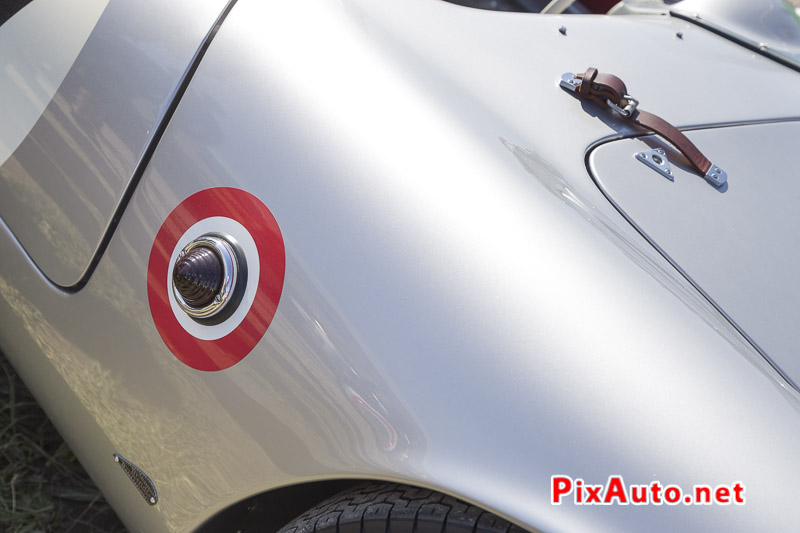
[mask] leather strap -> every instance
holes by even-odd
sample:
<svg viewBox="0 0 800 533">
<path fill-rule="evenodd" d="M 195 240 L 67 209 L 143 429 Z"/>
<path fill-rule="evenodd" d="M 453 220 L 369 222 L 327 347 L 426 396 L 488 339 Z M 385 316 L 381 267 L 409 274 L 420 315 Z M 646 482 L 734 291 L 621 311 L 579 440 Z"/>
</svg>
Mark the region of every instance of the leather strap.
<svg viewBox="0 0 800 533">
<path fill-rule="evenodd" d="M 713 165 L 702 153 L 683 133 L 666 121 L 656 115 L 630 106 L 632 102 L 636 102 L 628 96 L 627 89 L 623 81 L 616 76 L 609 74 L 600 74 L 596 68 L 589 67 L 584 74 L 575 76 L 582 81 L 575 93 L 582 98 L 591 100 L 606 108 L 611 108 L 610 102 L 617 106 L 617 110 L 623 110 L 620 116 L 645 129 L 656 133 L 665 139 L 679 150 L 689 161 L 701 176 L 705 176 Z M 626 109 L 630 109 L 627 115 L 623 113 Z"/>
<path fill-rule="evenodd" d="M 702 176 L 705 176 L 711 168 L 712 164 L 702 153 L 683 133 L 666 121 L 654 114 L 641 110 L 637 110 L 632 119 L 633 122 L 643 127 L 656 133 L 667 140 L 679 150 L 691 163 Z"/>
</svg>

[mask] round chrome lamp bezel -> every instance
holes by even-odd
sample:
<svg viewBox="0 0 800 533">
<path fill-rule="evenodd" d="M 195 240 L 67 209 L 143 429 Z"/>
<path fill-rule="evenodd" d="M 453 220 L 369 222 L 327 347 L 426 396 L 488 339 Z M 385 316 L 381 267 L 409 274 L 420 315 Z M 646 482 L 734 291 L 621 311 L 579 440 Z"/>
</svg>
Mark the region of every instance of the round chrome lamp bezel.
<svg viewBox="0 0 800 533">
<path fill-rule="evenodd" d="M 195 307 L 186 302 L 172 281 L 172 291 L 176 302 L 181 309 L 192 318 L 199 321 L 204 321 L 218 316 L 230 305 L 236 303 L 237 288 L 244 260 L 237 251 L 237 247 L 229 239 L 220 235 L 206 234 L 190 242 L 179 254 L 173 266 L 187 254 L 196 249 L 203 247 L 211 250 L 219 259 L 222 270 L 222 282 L 212 302 L 202 307 Z"/>
</svg>

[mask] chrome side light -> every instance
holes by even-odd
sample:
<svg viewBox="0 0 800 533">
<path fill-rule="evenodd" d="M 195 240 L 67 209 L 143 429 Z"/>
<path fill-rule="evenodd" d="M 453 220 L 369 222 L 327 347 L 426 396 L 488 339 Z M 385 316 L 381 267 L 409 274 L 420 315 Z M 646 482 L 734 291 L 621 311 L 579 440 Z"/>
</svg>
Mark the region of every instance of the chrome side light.
<svg viewBox="0 0 800 533">
<path fill-rule="evenodd" d="M 246 263 L 241 249 L 232 237 L 220 234 L 206 234 L 190 242 L 179 254 L 172 271 L 172 288 L 175 299 L 181 309 L 188 315 L 200 323 L 209 324 L 219 323 L 229 317 L 240 302 L 246 281 Z"/>
</svg>

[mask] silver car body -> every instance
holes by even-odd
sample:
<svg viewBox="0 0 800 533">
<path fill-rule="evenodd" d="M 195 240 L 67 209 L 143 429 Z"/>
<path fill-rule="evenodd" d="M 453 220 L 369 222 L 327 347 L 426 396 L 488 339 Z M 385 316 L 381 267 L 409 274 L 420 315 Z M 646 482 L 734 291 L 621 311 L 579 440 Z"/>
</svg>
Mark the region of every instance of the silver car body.
<svg viewBox="0 0 800 533">
<path fill-rule="evenodd" d="M 283 487 L 339 479 L 380 479 L 427 487 L 473 502 L 533 531 L 794 531 L 800 518 L 795 491 L 800 472 L 800 397 L 796 388 L 797 250 L 797 185 L 789 142 L 799 134 L 798 72 L 684 19 L 662 13 L 610 16 L 537 15 L 483 11 L 432 0 L 173 2 L 108 0 L 91 34 L 23 139 L 2 132 L 9 152 L 0 167 L 0 345 L 131 531 L 189 531 L 238 501 Z M 182 200 L 210 187 L 235 187 L 257 196 L 276 218 L 286 247 L 285 278 L 278 308 L 265 335 L 241 362 L 217 373 L 194 370 L 173 356 L 156 329 L 147 294 L 148 261 L 160 226 Z M 631 157 L 645 144 L 637 130 L 558 88 L 560 76 L 592 66 L 619 75 L 643 105 L 685 130 L 730 176 L 726 195 L 681 168 L 672 186 Z M 745 482 L 748 502 L 739 506 L 551 506 L 550 477 L 560 473 L 598 484 L 617 474 L 631 483 L 709 484 Z M 112 458 L 116 452 L 133 462 L 155 482 L 160 501 L 149 507 Z M 30 65 L 18 49 L 3 59 Z M 765 253 L 780 268 L 759 271 Z"/>
</svg>

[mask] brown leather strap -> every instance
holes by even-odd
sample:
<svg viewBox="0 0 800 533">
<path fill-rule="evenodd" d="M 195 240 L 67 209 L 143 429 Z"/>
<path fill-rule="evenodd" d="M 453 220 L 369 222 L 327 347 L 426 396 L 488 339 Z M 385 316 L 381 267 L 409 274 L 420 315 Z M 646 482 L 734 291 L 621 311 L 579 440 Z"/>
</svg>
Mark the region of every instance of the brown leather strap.
<svg viewBox="0 0 800 533">
<path fill-rule="evenodd" d="M 595 79 L 598 73 L 597 68 L 589 67 L 583 75 L 577 75 L 576 77 L 582 80 L 582 82 L 577 91 L 580 96 L 586 98 L 593 98 L 591 90 L 591 86 Z"/>
<path fill-rule="evenodd" d="M 577 92 L 579 96 L 593 100 L 606 108 L 610 107 L 606 101 L 610 100 L 619 106 L 627 94 L 626 86 L 622 80 L 613 75 L 598 73 L 597 69 L 591 67 L 582 75 L 575 76 L 582 81 Z"/>
<path fill-rule="evenodd" d="M 643 110 L 637 110 L 632 119 L 633 122 L 643 127 L 656 133 L 664 138 L 677 148 L 691 163 L 699 172 L 704 177 L 711 168 L 712 164 L 692 142 L 681 132 L 669 123 L 658 116 Z"/>
<path fill-rule="evenodd" d="M 683 133 L 666 121 L 654 114 L 634 108 L 628 115 L 622 114 L 620 116 L 643 128 L 654 132 L 664 138 L 678 149 L 689 161 L 701 176 L 705 176 L 712 166 L 710 162 L 699 150 Z M 610 108 L 609 101 L 623 110 L 630 104 L 626 86 L 620 78 L 610 74 L 600 74 L 596 68 L 589 67 L 584 74 L 575 76 L 582 81 L 576 92 L 579 97 L 592 100 L 606 108 Z"/>
</svg>

